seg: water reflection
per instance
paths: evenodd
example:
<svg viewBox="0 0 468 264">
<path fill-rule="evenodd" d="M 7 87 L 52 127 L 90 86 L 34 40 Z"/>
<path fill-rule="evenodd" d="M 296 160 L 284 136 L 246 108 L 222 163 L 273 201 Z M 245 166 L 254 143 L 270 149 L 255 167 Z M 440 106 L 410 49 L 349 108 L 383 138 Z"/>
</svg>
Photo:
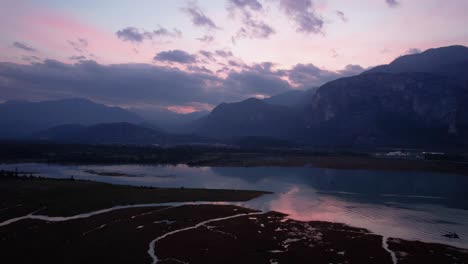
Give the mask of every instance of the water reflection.
<svg viewBox="0 0 468 264">
<path fill-rule="evenodd" d="M 353 226 L 366 228 L 374 232 L 385 236 L 449 244 L 468 249 L 468 177 L 464 176 L 432 173 L 336 170 L 304 167 L 300 168 L 263 167 L 257 168 L 242 168 L 214 167 L 192 168 L 184 165 L 174 166 L 151 166 L 129 165 L 95 166 L 70 166 L 39 164 L 11 164 L 0 165 L 0 169 L 18 169 L 22 171 L 38 172 L 43 176 L 62 178 L 74 177 L 78 179 L 83 179 L 122 184 L 168 187 L 244 189 L 267 190 L 275 193 L 239 205 L 267 211 L 272 210 L 286 213 L 293 219 L 306 221 L 315 220 L 346 223 Z M 114 172 L 134 175 L 131 177 L 119 177 L 101 176 L 85 172 L 87 171 Z M 449 232 L 455 232 L 462 238 L 458 239 L 451 239 L 441 236 Z"/>
</svg>

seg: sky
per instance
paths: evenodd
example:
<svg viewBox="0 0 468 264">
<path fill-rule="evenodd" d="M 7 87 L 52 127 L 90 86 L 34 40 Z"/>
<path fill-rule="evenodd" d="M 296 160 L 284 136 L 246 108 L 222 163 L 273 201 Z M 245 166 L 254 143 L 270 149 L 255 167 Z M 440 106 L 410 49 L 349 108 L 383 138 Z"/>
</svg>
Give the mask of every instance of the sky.
<svg viewBox="0 0 468 264">
<path fill-rule="evenodd" d="M 227 0 L 141 0 L 137 1 L 123 0 L 116 1 L 106 0 L 0 0 L 0 101 L 13 100 L 29 100 L 34 101 L 81 97 L 110 105 L 147 109 L 163 109 L 183 113 L 210 109 L 222 102 L 233 102 L 252 97 L 262 98 L 292 90 L 313 88 L 340 77 L 355 75 L 373 66 L 385 64 L 402 55 L 416 53 L 432 48 L 453 45 L 468 45 L 468 17 L 465 13 L 468 8 L 468 0 Z"/>
</svg>

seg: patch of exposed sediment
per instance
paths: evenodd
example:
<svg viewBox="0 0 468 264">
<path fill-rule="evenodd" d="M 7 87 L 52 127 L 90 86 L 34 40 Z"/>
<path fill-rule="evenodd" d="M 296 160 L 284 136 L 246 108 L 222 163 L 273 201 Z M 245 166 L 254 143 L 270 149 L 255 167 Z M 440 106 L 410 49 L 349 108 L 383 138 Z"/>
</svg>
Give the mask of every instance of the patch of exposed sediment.
<svg viewBox="0 0 468 264">
<path fill-rule="evenodd" d="M 304 222 L 288 219 L 286 215 L 274 212 L 260 212 L 226 203 L 162 203 L 119 206 L 67 217 L 37 215 L 38 211 L 0 223 L 0 246 L 7 259 L 16 259 L 18 263 L 42 262 L 53 263 L 63 263 L 63 258 L 76 259 L 76 263 L 106 262 L 123 263 L 131 262 L 174 263 L 307 263 L 380 263 L 385 264 L 426 263 L 431 260 L 438 260 L 434 263 L 468 263 L 468 251 L 438 244 L 432 244 L 382 237 L 365 229 L 352 227 L 342 224 L 316 221 Z M 28 254 L 24 254 L 20 248 L 28 248 Z"/>
<path fill-rule="evenodd" d="M 205 226 L 210 223 L 222 221 L 251 215 L 255 215 L 264 214 L 261 212 L 259 213 L 238 214 L 226 217 L 211 219 L 204 221 L 193 226 L 180 229 L 172 231 L 163 235 L 158 237 L 150 242 L 149 246 L 148 253 L 151 257 L 153 261 L 152 263 L 155 264 L 159 261 L 155 253 L 155 247 L 157 242 L 169 236 L 182 232 L 190 230 L 199 228 L 200 227 Z"/>
</svg>

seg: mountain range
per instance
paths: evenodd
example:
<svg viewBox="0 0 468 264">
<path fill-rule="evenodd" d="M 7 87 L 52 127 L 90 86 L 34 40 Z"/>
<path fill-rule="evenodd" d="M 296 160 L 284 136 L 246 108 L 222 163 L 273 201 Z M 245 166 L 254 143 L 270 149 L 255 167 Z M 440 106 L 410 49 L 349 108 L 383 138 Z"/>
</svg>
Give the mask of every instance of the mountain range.
<svg viewBox="0 0 468 264">
<path fill-rule="evenodd" d="M 368 146 L 442 147 L 449 146 L 466 147 L 468 135 L 468 107 L 466 103 L 468 96 L 468 48 L 463 46 L 451 46 L 426 51 L 419 54 L 402 56 L 389 64 L 376 67 L 356 76 L 335 80 L 320 87 L 312 93 L 299 95 L 303 102 L 288 106 L 282 105 L 265 106 L 265 101 L 250 99 L 239 103 L 219 105 L 206 117 L 198 121 L 196 132 L 203 135 L 227 138 L 233 137 L 256 136 L 275 137 L 311 145 Z"/>
<path fill-rule="evenodd" d="M 29 138 L 59 142 L 74 143 L 97 144 L 147 144 L 160 145 L 175 144 L 198 143 L 205 143 L 209 142 L 207 139 L 193 135 L 171 134 L 149 127 L 123 122 L 118 123 L 103 123 L 87 126 L 73 124 L 57 126 L 34 134 Z"/>
<path fill-rule="evenodd" d="M 38 102 L 16 101 L 10 101 L 0 104 L 0 138 L 19 138 L 28 136 L 36 132 L 56 126 L 67 124 L 72 124 L 89 125 L 101 123 L 124 122 L 138 123 L 143 122 L 142 118 L 135 114 L 118 107 L 111 107 L 101 104 L 97 104 L 87 99 L 70 99 Z"/>
<path fill-rule="evenodd" d="M 389 64 L 375 67 L 359 75 L 336 80 L 319 87 L 305 91 L 292 91 L 261 100 L 253 98 L 234 103 L 223 103 L 217 106 L 209 113 L 196 113 L 189 115 L 180 115 L 163 111 L 159 113 L 101 105 L 84 99 L 71 99 L 33 103 L 29 102 L 10 101 L 0 104 L 0 138 L 28 138 L 90 143 L 164 144 L 169 143 L 214 142 L 206 138 L 213 138 L 218 141 L 247 143 L 265 138 L 264 142 L 292 142 L 296 145 L 323 146 L 420 147 L 425 148 L 458 147 L 467 148 L 468 142 L 468 48 L 463 46 L 452 46 L 427 50 L 419 54 L 401 56 Z"/>
</svg>

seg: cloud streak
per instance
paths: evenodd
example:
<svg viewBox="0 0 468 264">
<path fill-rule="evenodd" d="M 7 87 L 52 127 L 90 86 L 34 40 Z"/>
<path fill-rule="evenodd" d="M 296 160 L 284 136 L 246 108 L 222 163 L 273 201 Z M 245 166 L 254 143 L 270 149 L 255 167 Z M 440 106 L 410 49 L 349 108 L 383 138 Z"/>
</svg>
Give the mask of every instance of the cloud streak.
<svg viewBox="0 0 468 264">
<path fill-rule="evenodd" d="M 196 39 L 200 41 L 208 44 L 214 41 L 214 37 L 210 35 L 205 35 L 199 38 Z"/>
<path fill-rule="evenodd" d="M 322 33 L 322 30 L 324 23 L 323 19 L 316 13 L 312 0 L 279 0 L 280 8 L 285 14 L 295 21 L 296 25 L 296 31 L 308 34 L 311 33 L 317 34 L 318 33 Z"/>
<path fill-rule="evenodd" d="M 385 1 L 389 7 L 395 7 L 399 5 L 399 2 L 396 0 L 385 0 Z"/>
<path fill-rule="evenodd" d="M 208 29 L 219 29 L 219 27 L 215 24 L 213 20 L 208 17 L 195 2 L 190 2 L 187 8 L 182 8 L 182 11 L 189 15 L 189 16 L 191 20 L 192 24 L 198 27 L 204 27 Z"/>
<path fill-rule="evenodd" d="M 38 51 L 36 49 L 32 47 L 27 44 L 20 42 L 14 42 L 13 44 L 13 48 L 14 46 L 15 48 L 30 52 L 34 52 Z"/>
<path fill-rule="evenodd" d="M 263 7 L 261 3 L 256 0 L 229 0 L 228 2 L 230 6 L 229 8 L 233 9 L 234 8 L 239 8 L 243 9 L 248 7 L 252 10 L 258 11 L 262 9 Z"/>
<path fill-rule="evenodd" d="M 330 81 L 345 77 L 351 76 L 359 74 L 365 69 L 358 65 L 348 65 L 342 70 L 336 71 L 331 71 L 319 68 L 313 64 L 298 64 L 291 68 L 287 73 L 289 79 L 296 85 L 300 87 L 309 88 L 314 87 L 318 87 Z"/>
<path fill-rule="evenodd" d="M 82 38 L 78 38 L 76 39 L 78 40 L 74 41 L 69 40 L 68 42 L 73 49 L 77 52 L 82 53 L 86 52 L 86 50 L 88 46 L 88 42 L 86 39 Z"/>
<path fill-rule="evenodd" d="M 151 40 L 157 38 L 166 37 L 177 38 L 182 36 L 182 32 L 178 29 L 174 29 L 171 31 L 163 27 L 159 27 L 158 29 L 151 31 L 147 31 L 139 29 L 135 27 L 126 27 L 116 32 L 117 37 L 121 40 L 136 43 L 140 43 L 146 40 Z"/>
<path fill-rule="evenodd" d="M 407 50 L 404 54 L 405 55 L 412 55 L 417 54 L 423 52 L 420 49 L 416 48 L 411 48 Z"/>
<path fill-rule="evenodd" d="M 158 53 L 154 58 L 155 61 L 174 62 L 184 64 L 191 64 L 196 62 L 196 55 L 193 55 L 181 50 L 172 50 L 168 51 L 163 51 Z"/>
<path fill-rule="evenodd" d="M 256 17 L 256 16 L 263 8 L 262 4 L 256 0 L 228 0 L 228 10 L 231 16 L 235 18 L 236 14 L 241 16 L 242 25 L 241 27 L 233 38 L 233 40 L 244 38 L 254 39 L 258 38 L 265 39 L 276 33 L 273 27 Z"/>
<path fill-rule="evenodd" d="M 348 22 L 348 18 L 345 16 L 344 12 L 340 11 L 341 10 L 336 10 L 336 14 L 340 19 L 340 20 L 344 22 Z"/>
<path fill-rule="evenodd" d="M 72 56 L 68 58 L 71 60 L 79 61 L 86 60 L 88 59 L 84 56 L 80 55 L 78 56 Z"/>
<path fill-rule="evenodd" d="M 242 38 L 247 38 L 252 39 L 259 38 L 264 39 L 268 38 L 272 35 L 275 34 L 275 30 L 269 25 L 261 21 L 257 21 L 255 20 L 250 16 L 244 16 L 243 23 L 243 27 L 241 27 L 237 33 L 235 38 L 237 39 Z"/>
</svg>

